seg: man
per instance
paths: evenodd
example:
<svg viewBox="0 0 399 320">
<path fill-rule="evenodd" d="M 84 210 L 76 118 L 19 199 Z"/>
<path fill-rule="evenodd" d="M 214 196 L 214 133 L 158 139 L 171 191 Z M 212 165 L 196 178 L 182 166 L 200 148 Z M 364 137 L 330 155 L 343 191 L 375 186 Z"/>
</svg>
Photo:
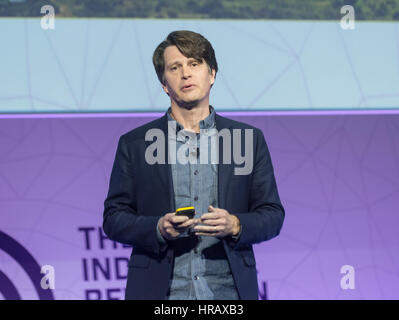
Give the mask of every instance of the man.
<svg viewBox="0 0 399 320">
<path fill-rule="evenodd" d="M 252 244 L 268 240 L 278 235 L 282 226 L 285 214 L 279 198 L 269 152 L 262 132 L 255 127 L 219 116 L 209 104 L 209 96 L 218 68 L 214 51 L 209 41 L 199 34 L 189 31 L 174 31 L 156 49 L 153 56 L 153 63 L 164 92 L 170 96 L 171 105 L 164 116 L 122 135 L 119 141 L 110 181 L 109 191 L 105 203 L 103 229 L 110 239 L 134 246 L 130 260 L 126 292 L 126 299 L 258 299 L 258 293 L 256 265 Z M 248 168 L 235 167 L 228 152 L 234 152 L 234 159 L 238 159 L 245 151 Z M 177 216 L 176 208 L 195 206 L 195 217 Z M 219 134 L 223 131 L 223 144 L 219 143 Z M 218 157 L 214 160 L 215 151 Z"/>
</svg>

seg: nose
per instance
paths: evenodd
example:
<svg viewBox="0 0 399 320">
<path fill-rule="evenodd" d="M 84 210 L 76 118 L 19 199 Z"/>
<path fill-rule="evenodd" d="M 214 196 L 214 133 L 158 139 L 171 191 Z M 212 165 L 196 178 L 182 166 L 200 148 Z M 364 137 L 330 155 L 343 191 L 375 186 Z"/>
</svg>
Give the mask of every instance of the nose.
<svg viewBox="0 0 399 320">
<path fill-rule="evenodd" d="M 191 76 L 191 72 L 189 67 L 184 65 L 182 67 L 182 78 L 187 78 Z"/>
</svg>

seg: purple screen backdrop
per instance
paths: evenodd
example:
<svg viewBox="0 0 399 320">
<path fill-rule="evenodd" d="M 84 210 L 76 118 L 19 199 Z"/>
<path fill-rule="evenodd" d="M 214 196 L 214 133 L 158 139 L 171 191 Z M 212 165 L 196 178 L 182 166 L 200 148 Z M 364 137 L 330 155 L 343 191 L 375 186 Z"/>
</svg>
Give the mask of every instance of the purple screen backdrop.
<svg viewBox="0 0 399 320">
<path fill-rule="evenodd" d="M 399 237 L 398 233 L 399 177 L 399 114 L 307 115 L 229 113 L 230 118 L 249 123 L 263 130 L 271 153 L 281 198 L 286 210 L 286 219 L 280 236 L 270 241 L 255 246 L 261 299 L 399 299 Z M 0 299 L 123 299 L 127 273 L 127 263 L 131 249 L 109 241 L 101 231 L 103 205 L 119 136 L 124 133 L 159 116 L 154 114 L 133 114 L 129 115 L 97 115 L 19 117 L 0 119 Z M 42 277 L 54 275 L 54 289 L 41 289 Z M 39 270 L 43 266 L 52 266 L 54 273 Z"/>
</svg>

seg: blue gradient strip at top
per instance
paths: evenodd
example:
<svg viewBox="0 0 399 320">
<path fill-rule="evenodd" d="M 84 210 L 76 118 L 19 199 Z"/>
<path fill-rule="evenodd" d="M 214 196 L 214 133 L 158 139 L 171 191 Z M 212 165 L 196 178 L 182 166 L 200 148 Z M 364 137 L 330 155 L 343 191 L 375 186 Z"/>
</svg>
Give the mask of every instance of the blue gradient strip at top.
<svg viewBox="0 0 399 320">
<path fill-rule="evenodd" d="M 55 30 L 42 30 L 39 18 L 0 18 L 0 36 L 4 44 L 0 53 L 0 113 L 31 112 L 119 112 L 165 110 L 170 103 L 157 78 L 152 63 L 152 55 L 155 48 L 171 31 L 186 29 L 201 33 L 212 42 L 220 68 L 211 93 L 211 103 L 219 110 L 276 110 L 280 111 L 307 110 L 355 109 L 359 110 L 399 108 L 399 24 L 383 22 L 356 22 L 354 30 L 342 30 L 339 21 L 196 20 L 112 19 L 64 19 L 55 17 Z"/>
</svg>

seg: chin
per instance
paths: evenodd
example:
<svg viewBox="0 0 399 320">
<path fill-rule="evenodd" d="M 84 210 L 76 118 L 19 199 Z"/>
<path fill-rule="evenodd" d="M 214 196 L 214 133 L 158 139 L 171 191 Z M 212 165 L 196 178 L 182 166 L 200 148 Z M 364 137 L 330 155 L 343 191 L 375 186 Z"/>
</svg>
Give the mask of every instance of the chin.
<svg viewBox="0 0 399 320">
<path fill-rule="evenodd" d="M 190 101 L 182 101 L 178 103 L 179 107 L 189 110 L 193 109 L 194 108 L 199 104 L 200 100 L 192 100 Z"/>
</svg>

